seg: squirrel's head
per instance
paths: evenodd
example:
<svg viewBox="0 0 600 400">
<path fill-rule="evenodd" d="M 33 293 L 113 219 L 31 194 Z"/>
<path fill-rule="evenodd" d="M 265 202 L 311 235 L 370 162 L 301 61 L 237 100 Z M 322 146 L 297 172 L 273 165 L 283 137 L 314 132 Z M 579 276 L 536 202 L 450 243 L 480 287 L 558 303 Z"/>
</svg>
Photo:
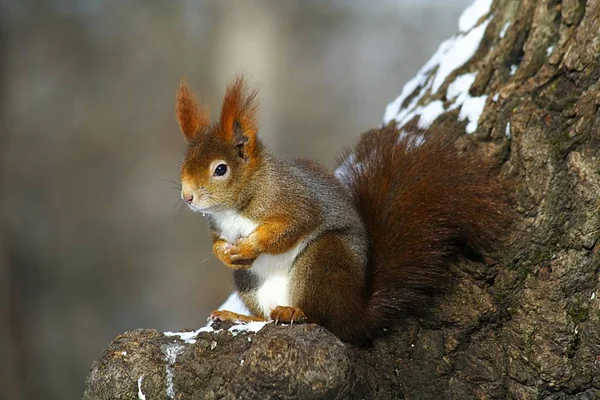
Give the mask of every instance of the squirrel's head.
<svg viewBox="0 0 600 400">
<path fill-rule="evenodd" d="M 212 124 L 205 109 L 201 107 L 184 80 L 180 85 L 176 97 L 176 113 L 179 125 L 188 143 L 181 169 L 182 198 L 192 210 L 208 213 L 221 210 L 234 209 L 241 207 L 246 199 L 248 188 L 259 159 L 260 144 L 257 138 L 257 117 L 256 90 L 249 90 L 242 76 L 238 76 L 227 88 L 223 102 L 220 119 Z"/>
</svg>

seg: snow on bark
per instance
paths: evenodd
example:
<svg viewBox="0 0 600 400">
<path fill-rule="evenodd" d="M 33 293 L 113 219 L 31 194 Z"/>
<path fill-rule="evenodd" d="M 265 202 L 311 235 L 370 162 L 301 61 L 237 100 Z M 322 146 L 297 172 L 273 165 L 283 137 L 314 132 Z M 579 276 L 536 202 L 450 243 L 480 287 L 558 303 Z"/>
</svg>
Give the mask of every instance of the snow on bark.
<svg viewBox="0 0 600 400">
<path fill-rule="evenodd" d="M 459 33 L 441 44 L 437 51 L 419 71 L 415 77 L 405 84 L 400 95 L 386 107 L 382 123 L 386 125 L 393 121 L 400 127 L 418 117 L 417 128 L 426 129 L 442 114 L 457 108 L 461 108 L 460 120 L 468 120 L 466 128 L 467 133 L 472 133 L 477 129 L 479 116 L 483 110 L 487 97 L 471 98 L 469 94 L 470 85 L 465 84 L 465 78 L 447 89 L 446 99 L 457 99 L 446 108 L 441 100 L 431 100 L 426 104 L 419 104 L 426 94 L 435 95 L 453 72 L 466 64 L 474 55 L 478 49 L 485 32 L 491 20 L 491 16 L 484 20 L 481 19 L 490 13 L 491 0 L 477 0 L 466 9 L 461 16 L 459 23 Z M 402 106 L 410 96 L 413 96 L 408 105 Z"/>
</svg>

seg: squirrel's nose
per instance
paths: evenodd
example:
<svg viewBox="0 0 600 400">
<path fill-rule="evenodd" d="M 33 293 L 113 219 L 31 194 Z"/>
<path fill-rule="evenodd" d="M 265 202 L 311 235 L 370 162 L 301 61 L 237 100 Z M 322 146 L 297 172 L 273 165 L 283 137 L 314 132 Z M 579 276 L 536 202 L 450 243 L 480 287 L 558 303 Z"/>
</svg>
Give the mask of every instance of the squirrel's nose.
<svg viewBox="0 0 600 400">
<path fill-rule="evenodd" d="M 181 196 L 184 201 L 189 204 L 191 204 L 194 198 L 193 194 L 191 193 L 186 193 L 183 191 L 182 190 Z"/>
</svg>

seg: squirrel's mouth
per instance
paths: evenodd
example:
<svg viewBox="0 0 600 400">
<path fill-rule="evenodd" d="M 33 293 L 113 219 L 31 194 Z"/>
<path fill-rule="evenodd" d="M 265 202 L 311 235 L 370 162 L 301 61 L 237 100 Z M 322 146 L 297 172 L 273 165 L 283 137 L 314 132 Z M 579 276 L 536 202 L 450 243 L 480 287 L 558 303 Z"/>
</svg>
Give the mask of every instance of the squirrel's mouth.
<svg viewBox="0 0 600 400">
<path fill-rule="evenodd" d="M 207 213 L 216 206 L 211 200 L 208 194 L 197 196 L 192 196 L 192 199 L 186 200 L 182 194 L 182 198 L 184 202 L 192 211 L 197 212 Z"/>
<path fill-rule="evenodd" d="M 207 202 L 201 202 L 205 204 L 203 204 L 187 203 L 188 207 L 194 212 L 201 213 L 204 217 L 205 215 L 206 214 L 210 214 L 209 215 L 223 210 L 222 206 L 221 206 L 217 204 L 210 204 Z"/>
<path fill-rule="evenodd" d="M 193 203 L 188 203 L 187 205 L 192 211 L 197 212 L 208 213 L 213 206 L 207 205 L 200 205 Z"/>
</svg>

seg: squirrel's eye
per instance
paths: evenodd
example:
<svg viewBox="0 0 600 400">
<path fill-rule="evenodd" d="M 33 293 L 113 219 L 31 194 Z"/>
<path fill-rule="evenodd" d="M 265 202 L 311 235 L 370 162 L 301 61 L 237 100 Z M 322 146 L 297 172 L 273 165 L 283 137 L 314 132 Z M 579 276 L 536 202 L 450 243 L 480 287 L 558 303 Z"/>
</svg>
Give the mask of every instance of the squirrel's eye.
<svg viewBox="0 0 600 400">
<path fill-rule="evenodd" d="M 227 171 L 227 165 L 225 164 L 220 164 L 215 168 L 213 176 L 224 176 Z"/>
</svg>

